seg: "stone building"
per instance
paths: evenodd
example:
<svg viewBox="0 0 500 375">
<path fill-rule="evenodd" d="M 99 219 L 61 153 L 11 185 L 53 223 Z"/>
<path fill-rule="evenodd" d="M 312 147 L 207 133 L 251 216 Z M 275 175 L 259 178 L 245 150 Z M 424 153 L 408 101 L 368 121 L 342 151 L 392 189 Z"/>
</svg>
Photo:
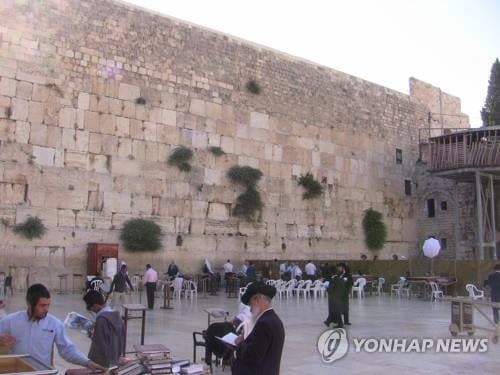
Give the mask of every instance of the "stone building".
<svg viewBox="0 0 500 375">
<path fill-rule="evenodd" d="M 422 81 L 411 79 L 409 96 L 353 76 L 232 37 L 111 0 L 5 0 L 0 3 L 0 213 L 0 259 L 3 269 L 12 271 L 18 285 L 36 280 L 55 285 L 57 272 L 85 272 L 87 242 L 117 243 L 122 222 L 135 217 L 151 218 L 164 229 L 163 248 L 159 253 L 131 254 L 121 249 L 119 254 L 137 270 L 152 259 L 160 270 L 174 257 L 184 270 L 196 271 L 206 256 L 218 264 L 228 257 L 236 262 L 247 259 L 358 259 L 362 253 L 371 256 L 365 247 L 361 223 L 365 209 L 372 207 L 381 212 L 388 227 L 388 241 L 378 258 L 414 255 L 427 232 L 422 204 L 434 191 L 439 213 L 441 201 L 448 201 L 447 210 L 467 217 L 470 213 L 457 208 L 457 198 L 448 195 L 446 182 L 429 181 L 418 162 L 421 155 L 420 140 L 432 131 L 469 126 L 467 117 L 461 113 L 460 100 Z M 261 218 L 253 224 L 230 215 L 240 188 L 229 183 L 225 173 L 232 165 L 250 165 L 264 172 L 259 187 L 265 206 Z M 49 229 L 44 237 L 30 242 L 12 233 L 12 226 L 30 215 L 38 215 Z M 172 150 L 181 144 L 194 150 L 193 170 L 186 174 L 165 163 Z M 296 179 L 309 171 L 323 184 L 325 192 L 321 198 L 305 202 Z M 449 250 L 464 242 L 448 234 L 452 222 L 443 223 Z M 260 94 L 250 93 L 245 86 L 252 79 L 261 87 Z M 226 154 L 218 158 L 208 151 L 208 146 L 220 146 Z"/>
</svg>

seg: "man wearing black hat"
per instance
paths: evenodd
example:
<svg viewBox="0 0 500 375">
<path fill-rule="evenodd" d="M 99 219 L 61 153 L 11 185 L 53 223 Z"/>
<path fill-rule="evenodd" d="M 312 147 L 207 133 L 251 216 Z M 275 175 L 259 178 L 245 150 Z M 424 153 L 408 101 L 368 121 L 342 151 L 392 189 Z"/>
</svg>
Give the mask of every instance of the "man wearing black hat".
<svg viewBox="0 0 500 375">
<path fill-rule="evenodd" d="M 276 288 L 260 282 L 256 282 L 249 285 L 241 300 L 245 304 L 250 306 L 252 317 L 252 322 L 253 328 L 250 333 L 245 333 L 245 339 L 241 335 L 236 341 L 236 358 L 232 367 L 232 375 L 279 375 L 281 358 L 285 334 L 283 324 L 279 317 L 272 308 L 271 301 L 276 293 Z"/>
<path fill-rule="evenodd" d="M 343 328 L 343 322 L 342 315 L 345 311 L 344 304 L 344 300 L 346 285 L 346 279 L 344 278 L 343 269 L 342 267 L 337 267 L 334 272 L 335 274 L 328 280 L 329 284 L 327 289 L 328 297 L 328 310 L 329 314 L 324 324 L 328 327 L 332 323 L 336 324 L 335 328 Z"/>
</svg>

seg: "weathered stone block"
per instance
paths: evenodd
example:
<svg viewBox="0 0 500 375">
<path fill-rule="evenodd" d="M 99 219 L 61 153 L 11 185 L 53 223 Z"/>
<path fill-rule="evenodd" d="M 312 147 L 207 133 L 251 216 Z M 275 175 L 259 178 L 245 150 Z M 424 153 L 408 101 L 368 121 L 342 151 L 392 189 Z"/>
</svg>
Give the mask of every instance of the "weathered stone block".
<svg viewBox="0 0 500 375">
<path fill-rule="evenodd" d="M 32 101 L 30 101 L 29 104 L 28 121 L 34 123 L 42 123 L 44 119 L 44 108 L 43 103 Z"/>
<path fill-rule="evenodd" d="M 110 171 L 110 158 L 112 158 L 108 155 L 90 154 L 88 157 L 88 167 L 89 171 L 99 173 L 109 173 Z"/>
<path fill-rule="evenodd" d="M 162 109 L 161 114 L 161 123 L 162 123 L 166 125 L 176 126 L 177 124 L 177 114 L 175 111 L 171 110 Z"/>
<path fill-rule="evenodd" d="M 143 140 L 144 138 L 144 125 L 143 121 L 137 120 L 132 119 L 130 122 L 130 136 L 135 139 L 138 139 Z"/>
<path fill-rule="evenodd" d="M 205 116 L 205 101 L 198 99 L 192 99 L 190 103 L 189 110 L 190 113 L 201 116 Z"/>
<path fill-rule="evenodd" d="M 19 99 L 20 98 L 27 100 L 31 100 L 33 88 L 33 84 L 28 82 L 18 82 L 17 86 L 16 95 Z"/>
<path fill-rule="evenodd" d="M 116 135 L 122 137 L 129 137 L 130 135 L 130 121 L 129 119 L 124 117 L 119 116 L 117 117 L 116 118 Z"/>
<path fill-rule="evenodd" d="M 16 142 L 25 144 L 29 142 L 30 130 L 30 125 L 28 122 L 16 121 L 15 136 Z"/>
<path fill-rule="evenodd" d="M 208 202 L 204 201 L 192 201 L 191 204 L 191 217 L 201 219 L 206 218 L 207 214 Z"/>
<path fill-rule="evenodd" d="M 10 118 L 14 120 L 17 120 L 26 121 L 28 117 L 28 113 L 29 109 L 28 102 L 25 100 L 20 99 L 16 98 L 12 98 L 11 103 L 12 103 L 11 108 L 12 113 L 11 114 Z"/>
<path fill-rule="evenodd" d="M 86 170 L 87 168 L 88 161 L 88 157 L 87 153 L 83 152 L 73 151 L 65 151 L 64 156 L 64 165 L 69 168 L 76 168 Z"/>
<path fill-rule="evenodd" d="M 90 97 L 89 93 L 84 92 L 80 92 L 78 96 L 78 108 L 84 110 L 88 110 L 90 107 Z"/>
<path fill-rule="evenodd" d="M 209 203 L 208 213 L 208 217 L 209 219 L 225 221 L 229 219 L 229 211 L 230 207 L 226 204 L 211 202 Z"/>
<path fill-rule="evenodd" d="M 39 165 L 52 166 L 54 165 L 55 152 L 54 148 L 43 147 L 37 146 L 33 146 L 33 151 L 34 163 Z"/>
<path fill-rule="evenodd" d="M 73 108 L 65 107 L 60 110 L 59 115 L 59 126 L 72 129 L 75 128 L 76 122 L 76 110 Z"/>
<path fill-rule="evenodd" d="M 99 118 L 99 128 L 101 133 L 108 134 L 115 134 L 116 130 L 116 116 L 109 114 L 101 114 Z"/>
<path fill-rule="evenodd" d="M 146 141 L 150 141 L 155 142 L 157 138 L 157 127 L 156 123 L 152 122 L 146 122 L 148 121 L 144 122 L 144 138 Z"/>
<path fill-rule="evenodd" d="M 5 77 L 2 77 L 0 81 L 0 95 L 3 95 L 11 97 L 15 97 L 16 95 L 16 89 L 17 85 L 16 84 L 16 80 Z"/>
<path fill-rule="evenodd" d="M 135 101 L 139 96 L 140 98 L 140 87 L 137 86 L 124 83 L 120 83 L 119 85 L 118 94 L 118 98 L 124 100 Z"/>
<path fill-rule="evenodd" d="M 250 115 L 250 126 L 257 128 L 269 129 L 269 117 L 267 114 L 258 112 L 251 112 Z"/>
<path fill-rule="evenodd" d="M 108 212 L 125 213 L 131 213 L 131 197 L 130 193 L 105 192 L 104 193 L 104 210 Z"/>
<path fill-rule="evenodd" d="M 85 111 L 84 114 L 84 128 L 92 132 L 98 132 L 100 131 L 99 124 L 99 112 Z"/>
</svg>

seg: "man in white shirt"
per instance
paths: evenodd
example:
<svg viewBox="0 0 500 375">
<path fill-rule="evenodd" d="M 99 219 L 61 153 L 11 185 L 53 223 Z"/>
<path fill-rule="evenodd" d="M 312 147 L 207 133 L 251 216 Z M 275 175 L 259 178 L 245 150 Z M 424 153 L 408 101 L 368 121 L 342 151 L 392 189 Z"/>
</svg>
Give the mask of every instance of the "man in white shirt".
<svg viewBox="0 0 500 375">
<path fill-rule="evenodd" d="M 309 260 L 307 264 L 305 266 L 305 270 L 307 277 L 309 280 L 313 280 L 315 277 L 317 271 L 317 267 L 313 264 L 311 260 Z"/>
<path fill-rule="evenodd" d="M 287 271 L 287 262 L 284 262 L 280 264 L 279 269 L 280 278 L 283 278 L 284 275 Z"/>
<path fill-rule="evenodd" d="M 147 298 L 148 304 L 148 308 L 153 310 L 154 306 L 154 296 L 158 279 L 158 273 L 152 268 L 150 264 L 146 264 L 146 271 L 144 274 L 143 279 L 146 289 Z"/>
<path fill-rule="evenodd" d="M 227 259 L 227 261 L 224 265 L 223 267 L 224 269 L 225 275 L 228 276 L 233 273 L 234 267 L 230 261 L 230 259 Z"/>
<path fill-rule="evenodd" d="M 291 278 L 302 278 L 302 275 L 303 273 L 298 264 L 292 264 L 291 273 Z"/>
</svg>

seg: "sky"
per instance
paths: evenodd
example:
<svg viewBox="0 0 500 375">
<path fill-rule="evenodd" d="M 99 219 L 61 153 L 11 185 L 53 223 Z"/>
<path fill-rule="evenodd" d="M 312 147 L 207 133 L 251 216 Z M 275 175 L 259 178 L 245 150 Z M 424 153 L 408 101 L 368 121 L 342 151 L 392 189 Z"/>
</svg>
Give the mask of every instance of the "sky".
<svg viewBox="0 0 500 375">
<path fill-rule="evenodd" d="M 255 0 L 249 1 L 227 0 L 126 0 L 126 1 L 154 11 L 244 39 L 350 74 L 404 93 L 409 93 L 409 77 L 418 78 L 439 87 L 443 90 L 462 99 L 462 111 L 470 116 L 471 126 L 476 127 L 481 125 L 480 112 L 486 96 L 491 67 L 495 59 L 500 57 L 500 0 L 282 0 Z"/>
</svg>

